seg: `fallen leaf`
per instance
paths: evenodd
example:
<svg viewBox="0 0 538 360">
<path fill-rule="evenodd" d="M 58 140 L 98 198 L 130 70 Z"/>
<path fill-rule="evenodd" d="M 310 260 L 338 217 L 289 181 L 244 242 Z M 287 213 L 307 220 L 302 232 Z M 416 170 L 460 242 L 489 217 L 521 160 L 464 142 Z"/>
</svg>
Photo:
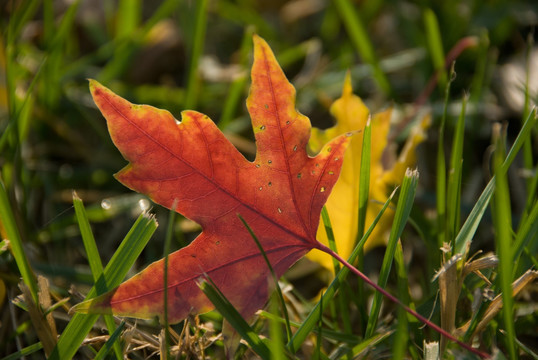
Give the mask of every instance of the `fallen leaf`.
<svg viewBox="0 0 538 360">
<path fill-rule="evenodd" d="M 254 35 L 254 61 L 252 69 L 252 83 L 247 103 L 257 144 L 256 159 L 248 162 L 224 136 L 207 116 L 194 111 L 184 111 L 180 123 L 169 112 L 144 105 L 133 105 L 95 81 L 90 81 L 90 88 L 95 102 L 107 120 L 109 131 L 113 141 L 129 164 L 115 176 L 130 189 L 146 194 L 155 202 L 178 212 L 200 224 L 203 231 L 191 244 L 169 256 L 168 283 L 168 322 L 175 323 L 191 314 L 205 312 L 213 307 L 197 285 L 197 281 L 207 274 L 244 317 L 248 318 L 266 302 L 270 289 L 269 269 L 253 239 L 238 217 L 242 216 L 257 236 L 277 276 L 281 276 L 288 268 L 311 249 L 323 247 L 316 239 L 320 213 L 339 175 L 350 134 L 337 137 L 324 146 L 316 157 L 307 156 L 306 148 L 310 134 L 310 121 L 295 110 L 295 90 L 286 78 L 267 43 Z M 104 313 L 141 318 L 164 317 L 164 260 L 159 260 L 109 293 L 77 305 L 73 310 L 81 312 Z"/>
<path fill-rule="evenodd" d="M 413 167 L 416 161 L 415 148 L 425 137 L 424 130 L 430 125 L 430 118 L 426 117 L 414 128 L 396 161 L 392 164 L 385 164 L 386 152 L 391 152 L 389 158 L 396 158 L 393 148 L 388 145 L 388 136 L 390 128 L 391 109 L 373 115 L 371 122 L 371 134 L 372 138 L 369 197 L 365 225 L 367 229 L 372 223 L 396 185 L 401 185 L 407 167 Z M 345 155 L 341 174 L 328 199 L 326 205 L 330 217 L 338 253 L 346 259 L 351 253 L 355 244 L 358 228 L 359 192 L 359 182 L 363 137 L 363 133 L 359 132 L 352 139 Z M 313 129 L 309 144 L 311 151 L 319 151 L 326 141 L 349 131 L 363 130 L 370 115 L 370 111 L 359 97 L 353 94 L 349 72 L 344 82 L 342 96 L 331 105 L 330 111 L 336 120 L 336 125 L 326 130 Z M 386 243 L 394 215 L 394 209 L 388 208 L 377 224 L 364 247 L 365 251 Z M 306 256 L 311 260 L 317 262 L 329 270 L 334 271 L 331 256 L 324 252 L 314 251 Z M 318 240 L 327 245 L 328 241 L 325 229 L 321 222 L 317 234 Z"/>
</svg>

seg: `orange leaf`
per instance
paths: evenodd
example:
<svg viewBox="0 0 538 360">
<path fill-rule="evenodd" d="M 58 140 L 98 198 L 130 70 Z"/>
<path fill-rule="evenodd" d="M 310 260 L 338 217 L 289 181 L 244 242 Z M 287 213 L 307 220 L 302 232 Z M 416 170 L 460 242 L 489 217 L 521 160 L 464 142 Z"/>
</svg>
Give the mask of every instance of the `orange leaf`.
<svg viewBox="0 0 538 360">
<path fill-rule="evenodd" d="M 237 215 L 241 214 L 257 236 L 277 276 L 281 276 L 288 268 L 311 249 L 321 247 L 315 238 L 321 209 L 339 175 L 344 152 L 350 138 L 345 135 L 338 137 L 327 144 L 316 157 L 310 157 L 305 153 L 311 127 L 309 120 L 295 110 L 295 89 L 287 80 L 266 41 L 255 35 L 251 88 L 247 103 L 257 144 L 257 154 L 254 162 L 247 161 L 224 136 L 207 116 L 193 111 L 182 112 L 182 122 L 177 122 L 169 112 L 144 105 L 133 105 L 95 81 L 89 83 L 95 102 L 107 120 L 112 140 L 130 164 L 116 175 L 118 180 L 133 190 L 146 194 L 155 202 L 178 212 L 200 224 L 203 231 L 190 245 L 170 255 L 168 275 L 168 321 L 172 323 L 180 321 L 190 314 L 208 311 L 213 307 L 195 282 L 206 273 L 244 317 L 249 317 L 267 301 L 270 282 L 269 270 L 257 246 Z M 77 305 L 75 310 L 83 312 L 98 312 L 142 318 L 164 315 L 164 260 L 159 260 L 108 294 Z"/>
</svg>

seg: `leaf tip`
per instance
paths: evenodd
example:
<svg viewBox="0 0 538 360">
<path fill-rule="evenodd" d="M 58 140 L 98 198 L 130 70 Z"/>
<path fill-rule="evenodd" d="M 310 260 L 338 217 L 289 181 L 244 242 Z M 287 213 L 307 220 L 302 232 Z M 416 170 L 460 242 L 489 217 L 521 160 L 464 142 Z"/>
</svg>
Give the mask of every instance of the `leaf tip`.
<svg viewBox="0 0 538 360">
<path fill-rule="evenodd" d="M 419 179 L 419 174 L 418 169 L 414 168 L 416 169 L 407 168 L 406 171 L 405 176 L 409 178 Z"/>
<path fill-rule="evenodd" d="M 99 108 L 99 103 L 97 99 L 98 98 L 104 93 L 111 93 L 114 95 L 108 88 L 104 86 L 96 80 L 92 79 L 88 79 L 90 92 L 93 98 L 94 98 L 94 102 L 98 105 Z"/>
<path fill-rule="evenodd" d="M 115 291 L 111 291 L 102 295 L 81 302 L 75 305 L 69 310 L 69 314 L 71 315 L 75 313 L 90 314 L 112 314 L 112 310 L 110 304 L 110 300 Z"/>
<path fill-rule="evenodd" d="M 263 48 L 268 49 L 271 53 L 272 51 L 267 42 L 260 36 L 256 34 L 253 34 L 254 54 L 255 59 L 256 57 L 256 53 L 257 53 Z"/>
<path fill-rule="evenodd" d="M 68 315 L 72 316 L 73 315 L 76 313 L 88 314 L 90 307 L 87 303 L 90 301 L 85 301 L 71 307 L 68 312 Z"/>
<path fill-rule="evenodd" d="M 89 86 L 91 92 L 93 93 L 93 90 L 97 87 L 103 86 L 98 82 L 98 81 L 94 79 L 88 78 Z"/>
<path fill-rule="evenodd" d="M 255 44 L 261 42 L 259 41 L 263 41 L 263 40 L 257 33 L 253 33 L 255 34 L 252 34 L 253 41 Z"/>
</svg>

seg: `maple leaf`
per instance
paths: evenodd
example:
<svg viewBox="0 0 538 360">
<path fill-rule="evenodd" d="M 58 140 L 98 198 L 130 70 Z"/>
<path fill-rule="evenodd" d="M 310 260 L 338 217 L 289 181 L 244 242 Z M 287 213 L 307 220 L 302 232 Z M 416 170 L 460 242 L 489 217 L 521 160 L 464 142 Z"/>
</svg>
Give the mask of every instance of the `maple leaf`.
<svg viewBox="0 0 538 360">
<path fill-rule="evenodd" d="M 308 156 L 306 150 L 311 128 L 309 119 L 295 110 L 295 90 L 286 78 L 267 43 L 258 36 L 254 36 L 254 60 L 252 68 L 252 84 L 247 102 L 257 145 L 256 158 L 252 163 L 245 159 L 206 115 L 193 111 L 184 111 L 180 123 L 169 112 L 145 105 L 134 105 L 91 79 L 90 87 L 94 100 L 106 119 L 111 138 L 129 164 L 116 175 L 117 179 L 131 189 L 146 194 L 155 202 L 178 212 L 200 224 L 203 231 L 190 245 L 170 255 L 168 273 L 168 322 L 175 323 L 191 314 L 209 311 L 213 306 L 197 286 L 197 280 L 207 274 L 244 317 L 248 318 L 267 301 L 269 289 L 269 269 L 253 239 L 238 217 L 239 213 L 256 234 L 277 276 L 281 276 L 290 266 L 312 249 L 324 247 L 316 239 L 321 209 L 339 175 L 345 150 L 350 138 L 348 134 L 337 137 L 324 146 L 316 157 Z M 113 314 L 141 318 L 164 317 L 164 259 L 152 264 L 111 292 L 77 305 L 75 311 Z"/>
<path fill-rule="evenodd" d="M 389 165 L 383 163 L 383 159 L 388 157 L 383 152 L 389 152 L 389 158 L 397 158 L 393 147 L 388 145 L 388 136 L 390 128 L 391 109 L 373 115 L 371 122 L 372 145 L 371 150 L 369 198 L 366 214 L 365 225 L 367 229 L 373 222 L 395 186 L 401 184 L 407 168 L 413 167 L 416 161 L 415 149 L 425 138 L 424 130 L 430 125 L 430 118 L 426 117 L 414 128 L 396 161 Z M 363 136 L 363 131 L 352 137 L 348 150 L 345 154 L 341 174 L 327 201 L 326 206 L 331 218 L 331 222 L 339 255 L 346 258 L 350 255 L 355 244 L 358 228 L 359 194 L 359 181 Z M 330 111 L 336 120 L 336 125 L 326 130 L 313 129 L 308 147 L 317 152 L 327 140 L 347 132 L 364 129 L 371 112 L 359 97 L 353 94 L 350 73 L 345 78 L 341 97 L 331 105 Z M 374 229 L 364 247 L 365 252 L 376 246 L 386 244 L 394 216 L 394 210 L 388 207 Z M 314 251 L 306 256 L 311 260 L 317 262 L 329 270 L 335 271 L 331 256 L 324 252 Z M 323 224 L 319 224 L 317 239 L 324 244 L 328 244 L 327 234 Z"/>
</svg>

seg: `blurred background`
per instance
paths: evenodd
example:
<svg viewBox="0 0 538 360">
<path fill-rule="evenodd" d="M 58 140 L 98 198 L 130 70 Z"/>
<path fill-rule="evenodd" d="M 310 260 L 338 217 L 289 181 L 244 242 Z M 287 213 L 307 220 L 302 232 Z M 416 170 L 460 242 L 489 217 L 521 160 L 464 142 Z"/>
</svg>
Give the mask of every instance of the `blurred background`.
<svg viewBox="0 0 538 360">
<path fill-rule="evenodd" d="M 435 210 L 435 157 L 438 139 L 437 128 L 444 106 L 447 72 L 441 71 L 455 59 L 455 74 L 448 98 L 447 135 L 451 138 L 464 94 L 468 97 L 464 157 L 462 212 L 464 218 L 491 176 L 489 152 L 493 122 L 508 123 L 509 143 L 518 132 L 521 124 L 538 97 L 538 49 L 535 45 L 538 8 L 537 1 L 483 0 L 448 1 L 344 0 L 257 1 L 253 0 L 146 1 L 138 0 L 0 0 L 0 170 L 33 268 L 50 279 L 52 289 L 65 297 L 73 283 L 80 289 L 93 282 L 74 216 L 71 191 L 76 191 L 87 207 L 102 258 L 105 264 L 140 212 L 151 207 L 161 225 L 132 272 L 161 257 L 168 213 L 117 182 L 112 175 L 127 164 L 109 138 L 105 122 L 92 101 L 86 78 L 96 79 L 133 103 L 143 103 L 166 109 L 179 119 L 182 110 L 194 109 L 210 116 L 247 158 L 253 159 L 255 147 L 244 100 L 248 94 L 253 32 L 268 40 L 287 76 L 297 89 L 297 107 L 320 129 L 334 124 L 327 108 L 340 96 L 345 72 L 350 69 L 354 90 L 374 113 L 393 105 L 395 112 L 392 139 L 401 147 L 411 122 L 420 115 L 430 111 L 434 120 L 425 143 L 418 147 L 420 186 L 414 218 L 426 234 L 432 226 L 428 216 Z M 515 225 L 526 203 L 525 180 L 527 176 L 524 157 L 518 157 L 510 175 Z M 16 293 L 19 273 L 8 251 L 0 253 L 0 274 L 10 299 Z M 180 218 L 176 225 L 175 249 L 191 241 L 198 230 L 196 224 Z M 486 220 L 472 245 L 477 249 L 493 250 L 492 231 Z M 0 353 L 10 353 L 12 346 L 0 343 Z M 2 325 L 0 339 L 5 339 L 10 329 Z M 0 322 L 5 324 L 7 311 L 1 310 Z M 382 258 L 382 249 L 372 252 Z M 528 80 L 529 98 L 524 90 Z M 536 155 L 537 149 L 526 149 Z"/>
</svg>

